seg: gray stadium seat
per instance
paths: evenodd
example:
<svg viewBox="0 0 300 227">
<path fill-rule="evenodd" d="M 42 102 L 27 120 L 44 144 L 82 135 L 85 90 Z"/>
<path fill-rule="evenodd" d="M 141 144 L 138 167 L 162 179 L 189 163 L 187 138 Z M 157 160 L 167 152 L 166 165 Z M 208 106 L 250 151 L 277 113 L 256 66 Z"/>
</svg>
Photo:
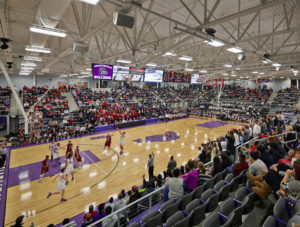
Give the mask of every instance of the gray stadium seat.
<svg viewBox="0 0 300 227">
<path fill-rule="evenodd" d="M 214 194 L 214 191 L 211 189 L 210 189 L 206 190 L 206 191 L 202 193 L 201 198 L 202 200 L 207 201 L 208 200 L 210 196 Z"/>
<path fill-rule="evenodd" d="M 300 212 L 300 201 L 299 199 L 296 203 L 294 210 L 296 214 L 297 213 Z"/>
<path fill-rule="evenodd" d="M 192 200 L 193 196 L 193 192 L 189 192 L 191 193 L 187 194 L 184 196 L 183 197 L 181 200 L 180 207 L 181 210 L 184 210 L 185 209 L 187 204 L 189 204 Z"/>
<path fill-rule="evenodd" d="M 184 219 L 185 217 L 182 211 L 177 211 L 177 212 L 172 215 L 172 216 L 168 218 L 166 223 L 165 227 L 170 227 L 172 226 L 179 221 Z"/>
<path fill-rule="evenodd" d="M 247 214 L 251 212 L 253 210 L 254 206 L 253 202 L 254 203 L 255 194 L 256 193 L 252 192 L 246 196 L 250 198 L 246 201 L 245 209 L 244 207 L 243 214 Z M 245 198 L 241 201 L 244 203 Z"/>
<path fill-rule="evenodd" d="M 232 183 L 227 183 L 229 184 L 226 184 L 222 187 L 220 191 L 221 193 L 219 199 L 219 201 L 223 201 L 227 199 L 229 195 L 230 190 L 232 185 Z"/>
<path fill-rule="evenodd" d="M 247 214 L 251 211 L 252 211 L 254 207 L 253 205 L 255 194 L 252 190 L 253 189 L 248 188 L 244 186 L 240 188 L 236 191 L 234 198 L 235 196 L 235 200 L 236 199 L 240 201 L 243 201 L 248 195 L 249 199 L 248 201 L 247 199 L 247 203 L 243 212 L 243 214 Z"/>
<path fill-rule="evenodd" d="M 190 213 L 196 208 L 201 205 L 201 203 L 199 199 L 195 199 L 192 201 L 186 206 L 185 211 L 189 213 Z"/>
<path fill-rule="evenodd" d="M 164 215 L 163 213 L 159 213 L 159 214 L 151 218 L 142 225 L 142 227 L 153 227 L 162 226 L 163 220 L 163 215 Z"/>
<path fill-rule="evenodd" d="M 286 200 L 283 198 L 281 196 L 274 206 L 273 211 L 273 215 L 278 218 L 282 220 L 287 222 L 292 216 L 291 210 L 289 206 L 286 204 Z"/>
<path fill-rule="evenodd" d="M 200 198 L 202 194 L 203 193 L 205 188 L 205 184 L 202 185 L 197 187 L 194 191 L 193 199 L 194 198 Z"/>
<path fill-rule="evenodd" d="M 223 172 L 219 172 L 221 173 L 216 174 L 214 178 L 214 184 L 218 183 L 221 179 L 222 181 L 223 176 Z"/>
<path fill-rule="evenodd" d="M 129 225 L 126 227 L 139 227 L 139 224 L 136 222 L 134 222 Z"/>
<path fill-rule="evenodd" d="M 230 182 L 234 177 L 235 176 L 231 173 L 229 174 L 225 177 L 225 181 Z"/>
<path fill-rule="evenodd" d="M 226 169 L 224 169 L 222 173 L 223 173 L 222 178 L 222 179 L 226 179 L 224 178 L 226 177 L 228 173 Z"/>
<path fill-rule="evenodd" d="M 299 224 L 300 222 L 300 214 L 296 214 L 288 221 L 287 226 L 288 227 L 293 227 L 293 225 L 291 224 L 295 223 Z"/>
<path fill-rule="evenodd" d="M 193 214 L 191 218 L 191 225 L 193 226 L 197 225 L 202 222 L 205 218 L 205 215 L 206 207 L 208 203 L 204 203 L 197 207 L 192 211 Z"/>
<path fill-rule="evenodd" d="M 169 206 L 175 203 L 176 201 L 177 200 L 171 199 L 169 200 L 162 204 L 162 205 L 159 210 L 162 211 L 163 211 Z"/>
<path fill-rule="evenodd" d="M 248 187 L 243 186 L 241 187 L 235 192 L 235 196 L 234 196 L 237 200 L 241 201 L 248 195 L 247 188 Z"/>
<path fill-rule="evenodd" d="M 142 217 L 141 223 L 144 223 L 151 218 L 155 216 L 159 213 L 157 210 L 153 210 L 151 211 Z"/>
<path fill-rule="evenodd" d="M 193 213 L 193 210 L 189 215 L 180 221 L 179 221 L 172 226 L 174 227 L 189 227 L 191 226 L 190 223 Z"/>
<path fill-rule="evenodd" d="M 205 190 L 213 188 L 214 184 L 214 180 L 216 179 L 213 178 L 209 180 L 205 183 Z"/>
<path fill-rule="evenodd" d="M 169 206 L 163 211 L 164 215 L 163 220 L 165 224 L 165 222 L 166 220 L 178 211 L 179 211 L 179 205 L 180 201 L 177 202 Z"/>
<path fill-rule="evenodd" d="M 272 227 L 276 226 L 276 222 L 273 216 L 268 216 L 268 217 L 264 222 L 262 226 L 263 227 Z"/>
<path fill-rule="evenodd" d="M 232 192 L 238 189 L 239 185 L 240 177 L 238 176 L 236 177 L 234 177 L 231 181 L 230 183 L 232 183 L 230 190 L 230 192 Z"/>
<path fill-rule="evenodd" d="M 225 182 L 226 181 L 223 180 L 219 181 L 219 182 L 215 184 L 213 188 L 218 191 L 221 190 L 222 187 L 224 186 Z"/>
<path fill-rule="evenodd" d="M 213 189 L 208 189 L 212 191 L 213 191 L 211 195 L 206 202 L 208 203 L 206 208 L 206 212 L 210 212 L 217 208 L 218 206 L 219 199 L 221 194 L 221 191 L 216 192 L 214 193 Z"/>
<path fill-rule="evenodd" d="M 232 214 L 228 217 L 224 217 L 221 213 L 217 212 L 218 213 L 214 213 L 207 218 L 206 218 L 202 224 L 202 227 L 218 227 L 231 226 L 233 219 L 233 214 Z M 228 219 L 228 223 L 227 221 Z"/>
</svg>

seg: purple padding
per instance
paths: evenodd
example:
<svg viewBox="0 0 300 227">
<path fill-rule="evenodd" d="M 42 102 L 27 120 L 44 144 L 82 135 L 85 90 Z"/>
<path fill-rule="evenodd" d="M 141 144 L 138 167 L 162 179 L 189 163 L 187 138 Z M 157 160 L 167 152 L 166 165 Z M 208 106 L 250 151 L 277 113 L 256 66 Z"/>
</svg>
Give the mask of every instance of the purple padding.
<svg viewBox="0 0 300 227">
<path fill-rule="evenodd" d="M 229 124 L 228 123 L 220 121 L 209 121 L 211 122 L 206 122 L 201 124 L 197 124 L 197 126 L 208 128 L 212 129 L 215 128 L 222 126 Z"/>
<path fill-rule="evenodd" d="M 115 127 L 114 125 L 109 125 L 107 126 L 102 126 L 96 127 L 94 128 L 94 132 L 99 132 L 111 130 L 116 128 Z"/>
<path fill-rule="evenodd" d="M 152 118 L 154 119 L 148 119 L 146 120 L 146 124 L 158 122 L 158 119 L 156 118 Z"/>
<path fill-rule="evenodd" d="M 41 162 L 35 162 L 37 163 L 33 163 L 9 169 L 9 172 L 8 187 L 12 187 L 20 184 L 25 183 L 39 179 L 40 175 L 41 167 Z M 86 151 L 81 152 L 81 154 L 83 161 L 83 165 L 95 163 L 100 161 L 100 159 L 96 157 L 93 153 L 88 150 Z M 52 162 L 49 162 L 49 171 L 47 175 L 45 176 L 51 176 L 57 174 L 60 170 L 60 165 L 53 166 Z M 65 156 L 64 156 L 60 158 L 60 162 L 63 163 L 65 162 Z M 76 161 L 74 163 L 74 167 L 78 169 L 78 165 Z"/>
</svg>

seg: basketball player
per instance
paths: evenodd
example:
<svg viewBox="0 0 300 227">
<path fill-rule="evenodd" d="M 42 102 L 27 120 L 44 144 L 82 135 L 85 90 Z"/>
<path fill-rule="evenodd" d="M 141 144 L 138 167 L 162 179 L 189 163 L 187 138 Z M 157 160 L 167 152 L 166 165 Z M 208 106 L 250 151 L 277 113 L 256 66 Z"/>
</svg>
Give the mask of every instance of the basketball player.
<svg viewBox="0 0 300 227">
<path fill-rule="evenodd" d="M 79 146 L 76 146 L 76 148 L 74 154 L 75 158 L 77 162 L 78 164 L 79 162 L 79 168 L 83 167 L 82 166 L 82 158 L 80 153 Z"/>
<path fill-rule="evenodd" d="M 40 177 L 38 181 L 38 183 L 41 183 L 42 181 L 42 177 L 43 179 L 44 175 L 48 173 L 49 169 L 49 155 L 46 155 L 45 159 L 42 161 L 42 167 Z"/>
<path fill-rule="evenodd" d="M 60 153 L 59 153 L 61 148 L 60 145 L 60 143 L 57 143 L 53 152 L 53 160 L 54 158 L 53 166 L 57 165 L 55 164 L 58 163 L 59 163 L 60 159 Z"/>
<path fill-rule="evenodd" d="M 103 150 L 104 152 L 107 146 L 109 149 L 110 152 L 111 140 L 112 135 L 113 137 L 114 132 L 111 134 L 108 133 L 106 136 L 106 140 Z"/>
<path fill-rule="evenodd" d="M 123 153 L 123 151 L 125 140 L 125 131 L 122 132 L 120 129 L 118 129 L 120 134 L 120 155 L 124 154 Z"/>
<path fill-rule="evenodd" d="M 54 150 L 56 145 L 55 145 L 54 141 L 51 141 L 50 145 L 49 143 L 49 148 L 51 152 L 51 161 L 53 161 L 53 156 Z"/>
<path fill-rule="evenodd" d="M 68 155 L 68 153 L 72 153 L 73 155 L 73 145 L 71 141 L 68 141 L 66 152 L 66 158 Z"/>
<path fill-rule="evenodd" d="M 60 172 L 61 173 L 57 174 L 53 181 L 53 183 L 55 182 L 58 177 L 59 179 L 57 186 L 57 191 L 52 193 L 53 192 L 49 192 L 48 196 L 46 197 L 48 198 L 54 194 L 60 194 L 61 192 L 61 199 L 60 201 L 62 202 L 67 201 L 64 197 L 65 189 L 66 185 L 65 183 L 66 177 L 64 173 L 65 173 L 66 168 L 64 167 L 63 167 Z"/>
<path fill-rule="evenodd" d="M 74 172 L 73 157 L 71 153 L 69 153 L 67 157 L 65 166 L 66 168 L 65 174 L 66 176 L 66 186 L 69 182 L 68 180 L 68 176 L 71 172 L 72 178 L 72 182 L 74 179 Z"/>
</svg>

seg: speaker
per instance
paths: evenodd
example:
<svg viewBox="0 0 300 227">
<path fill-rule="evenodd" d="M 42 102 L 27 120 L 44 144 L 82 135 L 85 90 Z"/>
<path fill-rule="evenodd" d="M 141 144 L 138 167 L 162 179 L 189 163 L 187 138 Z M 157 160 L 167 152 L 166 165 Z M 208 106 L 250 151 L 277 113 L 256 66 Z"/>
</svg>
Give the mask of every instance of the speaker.
<svg viewBox="0 0 300 227">
<path fill-rule="evenodd" d="M 134 17 L 119 13 L 120 12 L 114 12 L 113 17 L 113 23 L 114 25 L 119 26 L 126 27 L 132 29 L 134 25 Z"/>
<path fill-rule="evenodd" d="M 88 52 L 89 48 L 88 44 L 84 43 L 74 43 L 73 46 L 73 51 L 80 52 L 80 53 L 84 53 Z"/>
</svg>

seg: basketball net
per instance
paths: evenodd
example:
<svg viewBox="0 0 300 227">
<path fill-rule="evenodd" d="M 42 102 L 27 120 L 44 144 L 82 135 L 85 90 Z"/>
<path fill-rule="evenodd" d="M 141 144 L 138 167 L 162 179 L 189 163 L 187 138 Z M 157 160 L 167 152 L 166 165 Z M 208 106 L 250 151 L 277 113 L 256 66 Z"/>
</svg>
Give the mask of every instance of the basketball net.
<svg viewBox="0 0 300 227">
<path fill-rule="evenodd" d="M 223 92 L 224 88 L 224 79 L 215 79 L 215 84 L 217 91 L 217 108 L 220 108 L 220 98 Z"/>
</svg>

